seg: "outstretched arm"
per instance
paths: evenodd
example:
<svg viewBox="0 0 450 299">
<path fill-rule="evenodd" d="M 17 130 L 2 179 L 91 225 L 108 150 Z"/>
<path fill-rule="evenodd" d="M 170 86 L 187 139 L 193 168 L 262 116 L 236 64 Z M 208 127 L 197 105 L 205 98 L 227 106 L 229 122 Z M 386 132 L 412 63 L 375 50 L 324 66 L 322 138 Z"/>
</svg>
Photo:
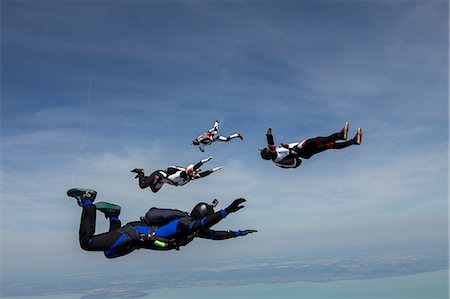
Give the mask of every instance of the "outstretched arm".
<svg viewBox="0 0 450 299">
<path fill-rule="evenodd" d="M 221 220 L 225 218 L 228 214 L 233 213 L 243 208 L 245 206 L 240 205 L 246 201 L 246 200 L 242 198 L 234 200 L 232 204 L 226 208 L 211 215 L 205 217 L 200 220 L 196 220 L 189 225 L 189 232 L 200 231 L 206 231 L 211 227 L 216 224 Z"/>
<path fill-rule="evenodd" d="M 217 166 L 219 167 L 215 167 L 209 170 L 203 171 L 204 172 L 199 172 L 197 177 L 194 177 L 194 179 L 202 178 L 209 175 L 210 174 L 219 170 L 223 167 L 221 166 Z"/>
<path fill-rule="evenodd" d="M 216 120 L 215 121 L 213 128 L 212 128 L 207 132 L 214 133 L 214 132 L 217 133 L 219 126 L 219 122 L 220 121 Z"/>
<path fill-rule="evenodd" d="M 277 156 L 276 147 L 274 143 L 273 135 L 272 134 L 272 128 L 268 128 L 266 136 L 268 145 L 269 153 L 271 159 L 274 160 L 275 160 Z"/>
<path fill-rule="evenodd" d="M 243 136 L 239 133 L 235 133 L 231 135 L 228 137 L 220 136 L 219 135 L 217 140 L 227 142 L 232 139 L 237 138 L 241 138 L 239 139 L 243 140 Z"/>
<path fill-rule="evenodd" d="M 224 231 L 206 230 L 208 231 L 203 231 L 198 234 L 198 237 L 207 239 L 218 240 L 223 240 L 233 238 L 240 236 L 244 236 L 250 233 L 258 232 L 255 230 L 248 230 L 228 231 Z"/>
<path fill-rule="evenodd" d="M 187 167 L 188 170 L 191 166 L 193 170 L 196 171 L 205 163 L 212 159 L 212 156 L 209 157 L 204 159 L 203 159 L 196 164 L 192 166 L 191 165 Z"/>
</svg>

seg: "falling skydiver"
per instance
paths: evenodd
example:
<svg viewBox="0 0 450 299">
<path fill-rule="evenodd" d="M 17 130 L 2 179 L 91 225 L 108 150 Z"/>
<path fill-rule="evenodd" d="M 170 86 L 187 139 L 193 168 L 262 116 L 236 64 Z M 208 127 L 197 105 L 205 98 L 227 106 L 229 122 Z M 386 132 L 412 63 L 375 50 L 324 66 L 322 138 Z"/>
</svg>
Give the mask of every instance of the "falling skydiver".
<svg viewBox="0 0 450 299">
<path fill-rule="evenodd" d="M 214 124 L 213 128 L 212 128 L 206 132 L 200 135 L 195 139 L 192 141 L 193 145 L 198 146 L 201 151 L 204 152 L 204 147 L 211 144 L 216 141 L 228 142 L 230 140 L 235 138 L 239 138 L 243 141 L 243 136 L 239 133 L 235 133 L 229 136 L 230 137 L 225 137 L 218 134 L 219 122 L 217 119 Z"/>
<path fill-rule="evenodd" d="M 80 188 L 73 188 L 67 191 L 67 195 L 76 199 L 78 203 L 82 208 L 81 222 L 79 232 L 79 239 L 81 248 L 87 251 L 103 251 L 107 258 L 114 258 L 128 254 L 136 249 L 165 250 L 177 250 L 191 242 L 195 237 L 217 240 L 223 240 L 245 235 L 256 232 L 256 230 L 217 231 L 209 229 L 230 214 L 243 208 L 243 204 L 246 200 L 242 198 L 237 199 L 225 209 L 215 212 L 214 206 L 203 202 L 196 205 L 190 213 L 175 210 L 151 208 L 140 221 L 130 222 L 123 227 L 118 217 L 120 213 L 120 206 L 104 202 L 93 204 L 97 194 L 95 190 Z M 109 232 L 95 234 L 96 210 L 103 212 L 110 223 Z"/>
<path fill-rule="evenodd" d="M 360 145 L 362 141 L 362 129 L 358 127 L 356 135 L 352 139 L 348 140 L 349 123 L 345 122 L 344 127 L 341 131 L 326 137 L 319 137 L 308 139 L 298 142 L 287 144 L 282 144 L 278 147 L 274 145 L 274 141 L 271 128 L 268 129 L 266 135 L 268 147 L 261 149 L 260 150 L 261 157 L 265 160 L 271 160 L 276 165 L 283 168 L 296 168 L 301 165 L 302 160 L 299 158 L 308 159 L 314 155 L 329 149 L 341 149 L 353 145 Z M 335 142 L 343 139 L 344 142 Z"/>
<path fill-rule="evenodd" d="M 165 170 L 157 170 L 148 176 L 145 176 L 143 169 L 139 168 L 135 168 L 130 172 L 136 173 L 135 179 L 137 177 L 140 188 L 144 189 L 148 187 L 155 193 L 159 191 L 165 183 L 170 185 L 177 186 L 181 186 L 187 184 L 189 181 L 205 177 L 212 173 L 217 171 L 221 169 L 221 166 L 212 168 L 211 170 L 201 171 L 200 168 L 202 165 L 212 159 L 212 157 L 208 157 L 200 161 L 196 165 L 192 164 L 186 167 L 186 168 L 178 166 L 170 166 Z"/>
</svg>

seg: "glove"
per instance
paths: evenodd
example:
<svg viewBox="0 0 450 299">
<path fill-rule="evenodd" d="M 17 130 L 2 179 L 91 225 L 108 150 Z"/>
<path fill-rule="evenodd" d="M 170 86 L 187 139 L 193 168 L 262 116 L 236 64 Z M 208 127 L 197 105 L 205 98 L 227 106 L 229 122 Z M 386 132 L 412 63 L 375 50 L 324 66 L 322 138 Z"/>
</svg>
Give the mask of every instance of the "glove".
<svg viewBox="0 0 450 299">
<path fill-rule="evenodd" d="M 206 163 L 207 162 L 213 158 L 212 156 L 209 157 L 202 160 L 201 161 L 202 163 Z"/>
<path fill-rule="evenodd" d="M 246 201 L 244 198 L 239 198 L 235 200 L 234 199 L 233 203 L 226 208 L 225 207 L 225 211 L 228 213 L 232 213 L 235 212 L 244 207 L 239 205 L 243 203 Z"/>
<path fill-rule="evenodd" d="M 267 133 L 267 135 L 272 135 L 272 128 L 268 128 Z"/>
<path fill-rule="evenodd" d="M 221 166 L 217 167 L 214 168 L 210 170 L 213 172 L 215 172 L 221 169 L 223 167 Z"/>
<path fill-rule="evenodd" d="M 236 236 L 244 236 L 251 233 L 257 232 L 257 230 L 240 230 L 235 232 Z"/>
</svg>

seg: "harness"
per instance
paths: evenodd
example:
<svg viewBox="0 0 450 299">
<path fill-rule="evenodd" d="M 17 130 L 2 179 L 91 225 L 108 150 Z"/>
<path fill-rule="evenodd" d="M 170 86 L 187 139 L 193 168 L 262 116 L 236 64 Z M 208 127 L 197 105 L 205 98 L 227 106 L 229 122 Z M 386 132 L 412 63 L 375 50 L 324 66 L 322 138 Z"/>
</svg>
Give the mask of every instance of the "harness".
<svg viewBox="0 0 450 299">
<path fill-rule="evenodd" d="M 143 242 L 150 242 L 157 247 L 161 248 L 165 248 L 170 246 L 175 248 L 175 249 L 179 250 L 179 246 L 173 241 L 165 238 L 157 237 L 155 234 L 157 226 L 148 226 L 140 222 L 135 223 L 129 223 L 125 226 L 117 230 L 122 234 L 114 243 L 108 250 L 104 251 L 105 255 L 110 258 L 117 257 L 127 252 L 140 248 L 139 244 Z M 125 245 L 128 241 L 130 244 L 125 248 L 119 249 L 121 245 Z"/>
</svg>

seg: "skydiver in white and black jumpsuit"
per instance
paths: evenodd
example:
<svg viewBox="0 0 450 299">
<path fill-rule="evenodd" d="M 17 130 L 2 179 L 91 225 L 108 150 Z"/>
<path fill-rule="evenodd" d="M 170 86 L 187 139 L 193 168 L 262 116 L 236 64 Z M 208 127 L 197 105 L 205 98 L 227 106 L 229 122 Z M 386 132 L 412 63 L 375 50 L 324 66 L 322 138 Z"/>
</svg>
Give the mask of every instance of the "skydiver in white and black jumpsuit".
<svg viewBox="0 0 450 299">
<path fill-rule="evenodd" d="M 297 168 L 302 162 L 300 158 L 307 159 L 318 153 L 331 149 L 341 149 L 355 144 L 360 145 L 362 141 L 362 129 L 358 128 L 355 137 L 347 141 L 348 135 L 349 123 L 345 122 L 344 127 L 341 131 L 325 137 L 319 137 L 308 139 L 298 142 L 287 144 L 283 144 L 279 147 L 275 146 L 271 128 L 269 128 L 266 135 L 268 146 L 267 148 L 260 149 L 261 157 L 265 160 L 271 160 L 276 165 L 283 168 Z M 342 140 L 345 142 L 335 142 Z"/>
<path fill-rule="evenodd" d="M 205 163 L 212 159 L 212 157 L 209 157 L 200 161 L 194 165 L 192 164 L 186 167 L 186 168 L 178 166 L 170 166 L 165 170 L 157 170 L 153 172 L 150 176 L 145 176 L 143 169 L 136 168 L 131 171 L 137 174 L 135 178 L 139 178 L 139 186 L 143 189 L 148 187 L 155 193 L 159 191 L 165 183 L 175 186 L 181 186 L 186 184 L 190 181 L 196 179 L 202 178 L 208 176 L 208 175 L 221 169 L 221 166 L 213 168 L 209 170 L 203 171 L 200 170 L 200 167 Z"/>
<path fill-rule="evenodd" d="M 214 124 L 213 128 L 212 128 L 206 132 L 200 135 L 195 139 L 193 141 L 193 145 L 199 146 L 199 148 L 203 153 L 204 151 L 204 147 L 211 144 L 216 141 L 228 142 L 230 140 L 235 138 L 239 138 L 243 141 L 243 136 L 239 133 L 235 133 L 229 136 L 230 137 L 225 137 L 218 134 L 219 121 L 217 119 Z"/>
</svg>

